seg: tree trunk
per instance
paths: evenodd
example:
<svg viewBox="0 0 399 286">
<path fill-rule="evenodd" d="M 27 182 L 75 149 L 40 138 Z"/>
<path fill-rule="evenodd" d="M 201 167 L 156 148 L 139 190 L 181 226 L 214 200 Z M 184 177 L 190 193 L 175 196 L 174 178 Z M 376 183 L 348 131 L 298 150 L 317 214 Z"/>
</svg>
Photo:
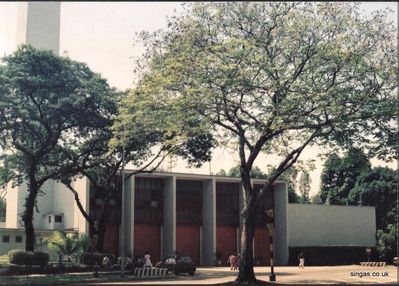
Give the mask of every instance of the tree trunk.
<svg viewBox="0 0 399 286">
<path fill-rule="evenodd" d="M 106 221 L 108 217 L 109 213 L 107 210 L 108 209 L 108 205 L 106 205 L 99 221 L 98 226 L 98 232 L 96 250 L 101 253 L 104 251 L 104 244 L 106 225 Z"/>
<path fill-rule="evenodd" d="M 76 204 L 78 207 L 78 208 L 83 216 L 89 224 L 91 226 L 94 224 L 93 220 L 90 216 L 86 211 L 83 206 L 80 200 L 78 192 L 69 184 L 65 184 L 69 190 L 73 193 Z"/>
<path fill-rule="evenodd" d="M 35 245 L 35 235 L 33 223 L 33 216 L 35 204 L 39 186 L 36 180 L 35 175 L 31 174 L 29 177 L 28 194 L 25 201 L 25 209 L 22 218 L 24 224 L 26 236 L 25 243 L 25 251 L 34 251 Z"/>
<path fill-rule="evenodd" d="M 248 203 L 246 212 L 243 217 L 243 226 L 241 236 L 241 257 L 239 269 L 239 274 L 236 281 L 241 282 L 250 282 L 248 283 L 256 282 L 256 279 L 253 267 L 253 241 L 255 232 L 256 224 L 256 206 L 254 198 L 251 197 L 253 196 L 251 193 Z"/>
</svg>

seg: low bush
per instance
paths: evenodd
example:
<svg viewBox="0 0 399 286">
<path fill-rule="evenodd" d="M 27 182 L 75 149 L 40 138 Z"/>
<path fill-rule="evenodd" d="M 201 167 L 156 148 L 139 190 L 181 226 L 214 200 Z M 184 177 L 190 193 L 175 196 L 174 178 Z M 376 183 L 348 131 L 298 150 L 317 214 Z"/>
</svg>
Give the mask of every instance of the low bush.
<svg viewBox="0 0 399 286">
<path fill-rule="evenodd" d="M 48 263 L 49 259 L 49 254 L 41 251 L 36 251 L 38 252 L 33 252 L 33 254 L 31 257 L 31 265 L 37 265 L 44 266 Z"/>
<path fill-rule="evenodd" d="M 44 266 L 48 263 L 49 259 L 49 254 L 39 251 L 35 252 L 31 252 L 20 250 L 10 250 L 8 254 L 10 262 L 10 263 L 18 265 L 35 265 Z"/>
<path fill-rule="evenodd" d="M 29 265 L 31 260 L 32 252 L 27 252 L 22 250 L 16 249 L 17 250 L 12 250 L 8 252 L 10 263 L 20 265 Z"/>
</svg>

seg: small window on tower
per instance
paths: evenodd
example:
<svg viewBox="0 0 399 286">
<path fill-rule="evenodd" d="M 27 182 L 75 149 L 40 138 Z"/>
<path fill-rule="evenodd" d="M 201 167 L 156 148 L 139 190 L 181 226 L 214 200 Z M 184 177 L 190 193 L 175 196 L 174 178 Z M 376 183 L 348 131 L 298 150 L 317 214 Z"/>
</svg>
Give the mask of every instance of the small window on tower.
<svg viewBox="0 0 399 286">
<path fill-rule="evenodd" d="M 62 221 L 62 216 L 58 215 L 55 215 L 54 220 L 56 223 L 61 223 Z"/>
<path fill-rule="evenodd" d="M 51 216 L 48 216 L 48 223 L 51 223 Z"/>
</svg>

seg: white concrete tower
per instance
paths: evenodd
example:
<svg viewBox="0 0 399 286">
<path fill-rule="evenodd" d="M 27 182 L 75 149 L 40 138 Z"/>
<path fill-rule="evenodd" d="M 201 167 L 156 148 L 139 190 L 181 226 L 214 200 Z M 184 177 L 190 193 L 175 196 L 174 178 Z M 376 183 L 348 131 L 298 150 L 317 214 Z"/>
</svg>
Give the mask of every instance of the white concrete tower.
<svg viewBox="0 0 399 286">
<path fill-rule="evenodd" d="M 29 44 L 38 49 L 51 50 L 56 54 L 59 55 L 60 35 L 60 14 L 61 2 L 26 2 L 24 3 L 20 3 L 18 14 L 18 19 L 17 42 L 18 45 L 25 44 Z"/>
</svg>

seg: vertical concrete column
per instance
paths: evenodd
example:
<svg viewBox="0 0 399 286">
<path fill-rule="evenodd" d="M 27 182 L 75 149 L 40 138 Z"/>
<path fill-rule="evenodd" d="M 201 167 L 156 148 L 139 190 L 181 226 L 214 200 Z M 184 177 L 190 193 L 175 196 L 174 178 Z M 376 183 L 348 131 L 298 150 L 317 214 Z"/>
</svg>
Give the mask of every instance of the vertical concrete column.
<svg viewBox="0 0 399 286">
<path fill-rule="evenodd" d="M 162 236 L 163 240 L 162 245 L 162 250 L 163 258 L 167 256 L 174 255 L 176 250 L 176 176 L 172 176 L 164 179 L 164 194 L 163 217 L 163 232 Z"/>
<path fill-rule="evenodd" d="M 274 251 L 275 265 L 287 265 L 289 256 L 288 249 L 288 238 L 287 215 L 288 193 L 287 184 L 283 182 L 284 183 L 277 183 L 273 185 L 274 191 L 274 204 L 275 202 L 274 211 L 275 220 L 274 237 Z"/>
<path fill-rule="evenodd" d="M 216 250 L 216 179 L 211 179 L 203 182 L 202 199 L 202 234 L 201 265 L 212 266 L 214 265 L 214 262 Z"/>
<path fill-rule="evenodd" d="M 125 182 L 125 215 L 124 213 L 125 219 L 125 233 L 120 235 L 120 241 L 124 238 L 125 252 L 126 255 L 130 254 L 130 253 L 134 255 L 133 251 L 134 249 L 134 217 L 135 207 L 134 209 L 135 203 L 135 176 L 130 176 L 132 177 L 127 178 Z"/>
<path fill-rule="evenodd" d="M 19 10 L 18 8 L 17 44 L 28 44 L 38 49 L 51 50 L 56 54 L 59 55 L 60 38 L 60 26 L 61 6 L 61 2 L 30 2 L 26 3 L 20 3 Z"/>
</svg>

